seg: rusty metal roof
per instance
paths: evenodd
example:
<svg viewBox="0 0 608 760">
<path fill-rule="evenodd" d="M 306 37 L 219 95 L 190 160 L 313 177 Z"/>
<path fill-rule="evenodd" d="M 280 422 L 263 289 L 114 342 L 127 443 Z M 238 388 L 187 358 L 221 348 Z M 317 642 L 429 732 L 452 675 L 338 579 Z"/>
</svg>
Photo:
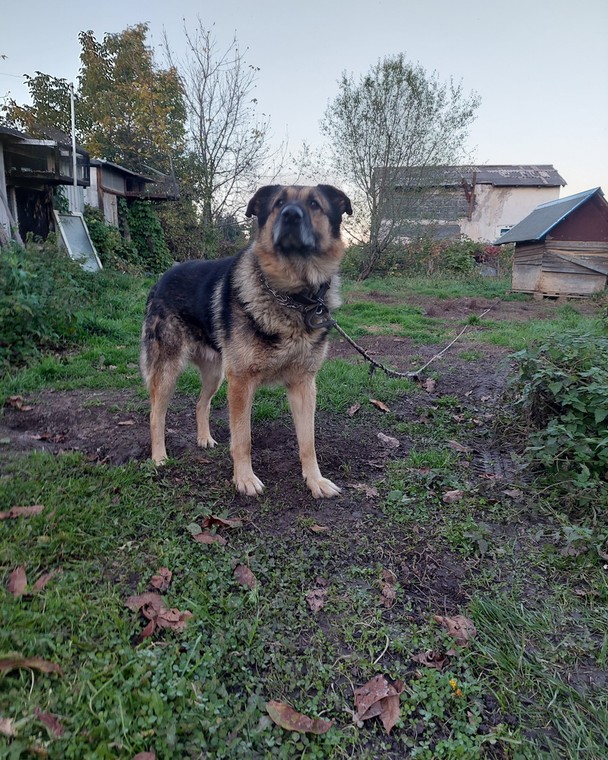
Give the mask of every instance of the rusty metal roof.
<svg viewBox="0 0 608 760">
<path fill-rule="evenodd" d="M 528 241 L 541 241 L 556 226 L 568 216 L 592 197 L 597 194 L 604 195 L 601 186 L 590 190 L 539 205 L 526 217 L 496 241 L 496 245 Z"/>
<path fill-rule="evenodd" d="M 397 167 L 385 169 L 376 169 L 375 173 L 379 176 L 385 175 L 394 187 L 433 186 L 460 186 L 465 182 L 469 184 L 487 184 L 499 187 L 558 187 L 566 185 L 566 182 L 552 165 L 465 165 L 461 166 Z"/>
</svg>

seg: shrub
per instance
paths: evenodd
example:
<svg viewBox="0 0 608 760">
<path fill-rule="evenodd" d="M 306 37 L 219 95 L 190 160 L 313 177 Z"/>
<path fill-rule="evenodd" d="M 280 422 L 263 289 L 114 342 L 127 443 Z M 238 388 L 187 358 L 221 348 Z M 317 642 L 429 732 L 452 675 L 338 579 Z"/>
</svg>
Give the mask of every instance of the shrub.
<svg viewBox="0 0 608 760">
<path fill-rule="evenodd" d="M 162 273 L 174 263 L 165 239 L 159 219 L 151 202 L 146 200 L 135 200 L 128 208 L 122 198 L 119 207 L 125 228 L 126 237 L 130 238 L 138 253 L 138 264 L 145 270 L 152 273 Z"/>
<path fill-rule="evenodd" d="M 86 293 L 85 280 L 95 275 L 84 273 L 56 244 L 54 236 L 50 236 L 43 245 L 29 241 L 25 248 L 12 244 L 0 250 L 0 373 L 4 373 L 10 365 L 22 363 L 37 353 L 42 348 L 58 347 L 67 343 L 76 335 L 78 328 L 76 313 Z"/>
<path fill-rule="evenodd" d="M 530 426 L 527 452 L 532 461 L 541 465 L 560 480 L 571 480 L 575 485 L 587 487 L 592 483 L 608 479 L 608 338 L 569 332 L 555 337 L 544 344 L 526 349 L 515 354 L 516 372 L 515 380 L 516 404 Z"/>
<path fill-rule="evenodd" d="M 92 240 L 103 266 L 121 271 L 130 272 L 141 268 L 140 256 L 137 248 L 133 242 L 124 239 L 119 229 L 107 223 L 101 210 L 90 206 L 85 206 L 84 216 Z"/>
</svg>

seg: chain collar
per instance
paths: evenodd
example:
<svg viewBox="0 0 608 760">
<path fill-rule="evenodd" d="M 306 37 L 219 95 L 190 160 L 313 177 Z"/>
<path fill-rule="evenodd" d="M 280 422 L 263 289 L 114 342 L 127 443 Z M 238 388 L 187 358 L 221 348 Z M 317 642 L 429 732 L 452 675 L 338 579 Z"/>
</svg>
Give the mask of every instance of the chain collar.
<svg viewBox="0 0 608 760">
<path fill-rule="evenodd" d="M 331 282 L 323 283 L 317 292 L 309 296 L 305 293 L 298 293 L 293 295 L 279 292 L 271 287 L 260 266 L 259 271 L 260 280 L 264 288 L 284 307 L 298 311 L 303 315 L 304 322 L 309 329 L 331 328 L 336 324 L 324 300 L 326 294 Z"/>
</svg>

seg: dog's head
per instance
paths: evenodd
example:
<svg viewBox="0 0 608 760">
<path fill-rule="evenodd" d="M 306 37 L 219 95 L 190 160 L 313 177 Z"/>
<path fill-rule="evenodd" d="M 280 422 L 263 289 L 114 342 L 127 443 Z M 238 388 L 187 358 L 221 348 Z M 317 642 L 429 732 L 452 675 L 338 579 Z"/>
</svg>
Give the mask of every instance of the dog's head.
<svg viewBox="0 0 608 760">
<path fill-rule="evenodd" d="M 259 228 L 258 239 L 262 246 L 289 257 L 310 257 L 327 255 L 340 239 L 340 227 L 343 213 L 352 214 L 351 202 L 343 192 L 330 185 L 304 186 L 291 186 L 273 185 L 260 188 L 249 202 L 246 217 L 257 216 Z"/>
</svg>

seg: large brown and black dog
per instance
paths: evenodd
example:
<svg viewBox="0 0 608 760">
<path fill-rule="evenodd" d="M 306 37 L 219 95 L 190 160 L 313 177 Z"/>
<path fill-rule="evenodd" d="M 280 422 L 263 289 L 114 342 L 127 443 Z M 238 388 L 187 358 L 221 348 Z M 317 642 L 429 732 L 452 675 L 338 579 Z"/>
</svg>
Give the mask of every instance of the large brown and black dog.
<svg viewBox="0 0 608 760">
<path fill-rule="evenodd" d="M 174 265 L 150 291 L 142 333 L 141 370 L 151 398 L 150 422 L 153 460 L 159 464 L 167 459 L 165 444 L 165 417 L 178 378 L 190 361 L 199 368 L 202 386 L 196 409 L 198 446 L 209 447 L 216 445 L 209 428 L 210 401 L 226 375 L 227 381 L 234 482 L 241 493 L 251 495 L 261 494 L 264 485 L 253 472 L 251 458 L 251 411 L 254 394 L 259 385 L 285 385 L 297 435 L 303 476 L 314 497 L 334 497 L 341 489 L 321 475 L 316 457 L 314 431 L 316 396 L 315 376 L 326 356 L 328 333 L 332 323 L 329 310 L 339 305 L 338 267 L 345 251 L 339 233 L 343 213 L 352 214 L 350 199 L 341 191 L 327 184 L 312 187 L 272 185 L 260 188 L 249 203 L 246 214 L 258 218 L 258 237 L 237 256 L 213 261 L 196 260 Z"/>
</svg>

